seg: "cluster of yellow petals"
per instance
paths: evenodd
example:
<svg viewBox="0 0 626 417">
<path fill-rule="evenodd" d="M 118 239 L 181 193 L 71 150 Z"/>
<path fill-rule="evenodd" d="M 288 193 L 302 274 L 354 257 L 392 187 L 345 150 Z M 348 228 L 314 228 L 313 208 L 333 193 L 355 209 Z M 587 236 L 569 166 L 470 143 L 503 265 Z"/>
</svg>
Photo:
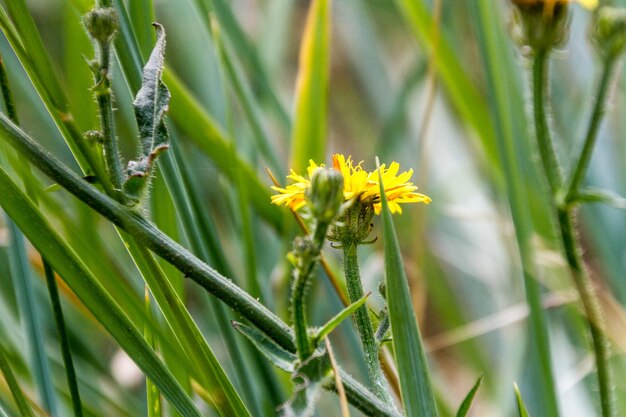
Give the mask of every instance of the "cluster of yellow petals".
<svg viewBox="0 0 626 417">
<path fill-rule="evenodd" d="M 357 198 L 364 203 L 373 205 L 376 215 L 381 212 L 381 201 L 378 171 L 366 172 L 361 166 L 362 162 L 354 164 L 350 156 L 346 157 L 336 153 L 333 157 L 333 168 L 342 174 L 344 181 L 344 200 L 348 201 Z M 400 168 L 398 162 L 392 162 L 388 168 L 384 163 L 380 168 L 385 192 L 391 213 L 403 213 L 400 204 L 409 203 L 430 203 L 431 199 L 426 195 L 416 192 L 417 188 L 409 181 L 413 173 L 412 169 L 398 174 Z M 271 197 L 273 204 L 280 205 L 285 205 L 296 212 L 306 204 L 306 191 L 310 186 L 310 180 L 316 170 L 324 165 L 318 165 L 310 159 L 306 177 L 298 174 L 292 170 L 288 178 L 294 182 L 284 188 L 278 187 L 271 188 L 279 193 Z"/>
</svg>

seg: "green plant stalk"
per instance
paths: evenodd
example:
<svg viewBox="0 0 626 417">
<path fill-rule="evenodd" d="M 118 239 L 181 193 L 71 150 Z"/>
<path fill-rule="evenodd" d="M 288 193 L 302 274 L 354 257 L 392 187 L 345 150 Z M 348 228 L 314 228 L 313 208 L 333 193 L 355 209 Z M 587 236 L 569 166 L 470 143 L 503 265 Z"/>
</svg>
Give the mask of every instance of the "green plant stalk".
<svg viewBox="0 0 626 417">
<path fill-rule="evenodd" d="M 607 97 L 611 81 L 613 78 L 617 61 L 616 57 L 611 56 L 606 58 L 597 91 L 597 93 L 585 139 L 575 164 L 568 183 L 568 187 L 564 203 L 567 204 L 574 202 L 578 196 L 581 184 L 587 171 L 596 141 L 600 123 L 605 112 Z"/>
<path fill-rule="evenodd" d="M 590 330 L 596 365 L 602 417 L 612 417 L 615 413 L 615 396 L 613 388 L 612 375 L 609 365 L 610 349 L 604 332 L 605 320 L 590 278 L 586 271 L 579 242 L 574 229 L 575 217 L 574 206 L 567 204 L 567 199 L 561 202 L 560 187 L 562 183 L 559 164 L 547 130 L 543 132 L 537 129 L 537 140 L 542 156 L 543 169 L 551 185 L 553 204 L 555 208 L 563 251 L 583 307 Z M 574 170 L 567 197 L 578 194 L 578 188 L 590 159 L 606 99 L 613 64 L 609 59 L 605 65 L 591 119 L 579 161 Z M 546 76 L 545 69 L 547 53 L 537 53 L 534 58 L 533 67 L 533 99 L 535 106 L 534 113 L 536 126 L 543 126 L 547 129 L 547 119 L 544 105 L 546 87 L 544 83 Z M 557 185 L 557 189 L 552 189 L 553 185 Z"/>
<path fill-rule="evenodd" d="M 374 331 L 367 307 L 363 305 L 354 312 L 354 318 L 361 340 L 368 374 L 374 393 L 381 399 L 389 404 L 393 404 L 393 400 L 388 388 L 387 382 L 381 367 L 379 356 L 378 357 L 379 346 L 376 340 Z M 354 303 L 364 296 L 359 269 L 357 253 L 357 242 L 342 242 L 344 270 L 345 275 L 347 292 L 351 303 Z"/>
<path fill-rule="evenodd" d="M 94 75 L 95 87 L 95 93 L 101 129 L 103 147 L 104 149 L 105 164 L 112 185 L 115 190 L 122 190 L 122 186 L 124 181 L 124 176 L 118 146 L 118 142 L 113 115 L 113 105 L 109 74 L 110 72 L 111 41 L 104 42 L 96 41 L 97 51 L 97 58 L 99 62 L 98 72 Z"/>
<path fill-rule="evenodd" d="M 162 417 L 162 408 L 160 392 L 158 391 L 158 387 L 148 378 L 146 378 L 146 393 L 147 415 L 149 417 Z M 148 345 L 156 351 L 156 344 L 153 332 L 152 331 L 149 326 L 145 326 L 144 331 L 144 336 Z M 147 315 L 154 316 L 151 307 L 149 286 L 146 283 L 145 288 L 145 302 Z"/>
<path fill-rule="evenodd" d="M 532 65 L 533 111 L 535 132 L 541 161 L 551 193 L 553 198 L 559 190 L 563 181 L 562 175 L 561 171 L 547 119 L 547 115 L 545 107 L 547 88 L 549 50 L 535 50 Z"/>
<path fill-rule="evenodd" d="M 0 114 L 0 136 L 35 166 L 61 186 L 132 236 L 140 243 L 174 266 L 195 282 L 243 316 L 282 347 L 291 352 L 295 352 L 295 344 L 292 330 L 274 314 L 227 278 L 205 264 L 183 247 L 165 235 L 152 224 L 128 208 L 107 196 L 83 180 L 53 157 L 7 118 L 4 114 Z M 382 402 L 345 372 L 340 373 L 350 402 L 361 410 L 367 415 L 397 417 L 398 413 Z"/>
<path fill-rule="evenodd" d="M 83 415 L 75 368 L 74 368 L 69 340 L 67 333 L 56 280 L 54 275 L 54 271 L 49 263 L 45 259 L 43 263 L 45 276 L 54 315 L 55 324 L 60 342 L 63 360 L 74 413 L 75 416 L 80 417 Z"/>
<path fill-rule="evenodd" d="M 308 323 L 306 311 L 306 296 L 310 287 L 310 280 L 314 268 L 319 259 L 322 247 L 325 241 L 326 235 L 329 225 L 326 223 L 317 223 L 312 234 L 306 237 L 312 245 L 312 251 L 300 255 L 299 264 L 295 269 L 291 301 L 291 306 L 293 314 L 292 318 L 294 327 L 296 343 L 296 350 L 299 361 L 303 362 L 311 356 L 316 347 L 312 345 L 312 340 L 308 333 Z"/>
</svg>

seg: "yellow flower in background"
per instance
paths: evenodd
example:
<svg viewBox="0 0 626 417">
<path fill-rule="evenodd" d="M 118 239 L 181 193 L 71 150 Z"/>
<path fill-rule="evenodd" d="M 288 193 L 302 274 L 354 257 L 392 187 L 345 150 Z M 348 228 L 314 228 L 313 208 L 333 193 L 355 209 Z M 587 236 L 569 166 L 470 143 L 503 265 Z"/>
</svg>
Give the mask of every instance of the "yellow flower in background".
<svg viewBox="0 0 626 417">
<path fill-rule="evenodd" d="M 371 204 L 378 215 L 381 210 L 381 202 L 378 171 L 367 172 L 362 167 L 362 162 L 355 164 L 350 156 L 346 157 L 337 153 L 333 157 L 333 168 L 342 174 L 344 181 L 344 201 L 350 201 L 356 199 L 364 204 Z M 431 199 L 426 195 L 416 192 L 417 188 L 413 183 L 409 181 L 413 173 L 412 169 L 399 174 L 400 167 L 397 162 L 393 162 L 388 168 L 383 163 L 381 170 L 384 186 L 390 209 L 392 213 L 403 213 L 400 204 L 411 203 L 430 203 Z M 306 205 L 306 190 L 311 186 L 311 178 L 316 169 L 325 165 L 318 165 L 311 159 L 306 178 L 292 171 L 288 178 L 294 182 L 284 188 L 278 187 L 271 188 L 279 193 L 271 197 L 272 203 L 279 205 L 286 205 L 295 212 Z"/>
</svg>

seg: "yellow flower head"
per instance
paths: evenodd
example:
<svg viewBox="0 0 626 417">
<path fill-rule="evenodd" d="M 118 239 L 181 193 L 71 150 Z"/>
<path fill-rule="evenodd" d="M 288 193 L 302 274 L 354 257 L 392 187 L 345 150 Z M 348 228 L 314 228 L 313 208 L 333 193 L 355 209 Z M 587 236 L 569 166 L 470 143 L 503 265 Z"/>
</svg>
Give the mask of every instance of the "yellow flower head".
<svg viewBox="0 0 626 417">
<path fill-rule="evenodd" d="M 361 167 L 362 161 L 355 165 L 350 156 L 346 157 L 336 153 L 333 157 L 333 168 L 342 174 L 344 181 L 344 198 L 346 202 L 356 199 L 365 204 L 372 204 L 376 213 L 379 214 L 381 210 L 381 202 L 378 171 L 368 172 Z M 393 162 L 388 168 L 382 164 L 381 170 L 384 186 L 390 209 L 392 213 L 402 213 L 401 203 L 430 203 L 431 199 L 427 196 L 416 192 L 417 188 L 409 181 L 412 175 L 412 169 L 398 174 L 400 168 L 398 162 Z M 306 190 L 311 186 L 311 178 L 315 170 L 325 165 L 318 165 L 311 159 L 306 177 L 299 175 L 292 170 L 288 178 L 294 182 L 284 188 L 278 187 L 271 187 L 279 193 L 271 197 L 273 204 L 284 205 L 295 211 L 306 205 Z"/>
</svg>

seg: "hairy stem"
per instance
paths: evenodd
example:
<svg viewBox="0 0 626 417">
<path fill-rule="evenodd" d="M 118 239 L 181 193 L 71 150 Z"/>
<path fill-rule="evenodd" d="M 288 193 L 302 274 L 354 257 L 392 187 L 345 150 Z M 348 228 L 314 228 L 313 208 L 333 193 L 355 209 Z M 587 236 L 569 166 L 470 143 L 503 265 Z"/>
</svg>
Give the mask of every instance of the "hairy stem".
<svg viewBox="0 0 626 417">
<path fill-rule="evenodd" d="M 546 96 L 548 91 L 546 82 L 548 77 L 548 61 L 549 53 L 545 49 L 536 51 L 532 65 L 533 109 L 535 132 L 542 164 L 549 186 L 550 191 L 554 196 L 559 189 L 562 183 L 562 175 L 559 164 L 547 118 L 547 114 L 545 106 Z"/>
<path fill-rule="evenodd" d="M 384 401 L 393 405 L 393 400 L 389 391 L 385 377 L 382 370 L 378 354 L 379 346 L 376 340 L 372 323 L 366 305 L 363 305 L 354 312 L 354 318 L 362 343 L 369 378 L 373 386 L 373 392 Z M 352 304 L 364 296 L 358 264 L 357 251 L 357 243 L 353 241 L 342 243 L 344 268 L 347 291 Z"/>
<path fill-rule="evenodd" d="M 605 112 L 607 97 L 611 80 L 613 77 L 616 64 L 616 58 L 610 57 L 605 60 L 602 74 L 600 80 L 591 117 L 585 138 L 578 157 L 574 165 L 566 195 L 565 203 L 573 202 L 576 198 L 579 192 L 580 186 L 587 170 L 594 149 L 601 120 Z"/>
</svg>

